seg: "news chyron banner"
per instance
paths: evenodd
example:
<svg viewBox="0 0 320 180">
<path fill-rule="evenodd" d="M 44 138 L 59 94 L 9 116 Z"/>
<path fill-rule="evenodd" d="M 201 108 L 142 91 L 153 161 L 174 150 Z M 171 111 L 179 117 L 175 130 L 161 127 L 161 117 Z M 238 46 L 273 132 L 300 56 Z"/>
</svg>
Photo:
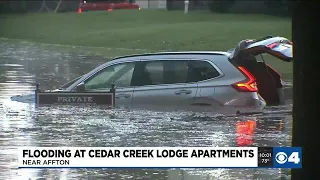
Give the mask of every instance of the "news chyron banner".
<svg viewBox="0 0 320 180">
<path fill-rule="evenodd" d="M 19 168 L 302 168 L 302 152 L 301 148 L 295 147 L 20 147 L 18 151 L 19 163 Z"/>
</svg>

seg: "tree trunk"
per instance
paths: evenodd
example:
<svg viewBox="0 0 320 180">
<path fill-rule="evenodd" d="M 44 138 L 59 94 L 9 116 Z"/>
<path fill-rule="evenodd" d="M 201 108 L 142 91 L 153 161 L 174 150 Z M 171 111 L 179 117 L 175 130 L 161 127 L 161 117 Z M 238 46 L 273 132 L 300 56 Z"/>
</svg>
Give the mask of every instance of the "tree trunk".
<svg viewBox="0 0 320 180">
<path fill-rule="evenodd" d="M 51 10 L 47 7 L 46 0 L 43 0 L 42 3 L 41 8 L 40 6 L 39 12 L 43 12 L 41 11 L 46 10 L 48 12 Z"/>
<path fill-rule="evenodd" d="M 62 2 L 62 0 L 59 0 L 59 1 L 54 11 L 56 13 L 58 11 L 60 6 Z"/>
</svg>

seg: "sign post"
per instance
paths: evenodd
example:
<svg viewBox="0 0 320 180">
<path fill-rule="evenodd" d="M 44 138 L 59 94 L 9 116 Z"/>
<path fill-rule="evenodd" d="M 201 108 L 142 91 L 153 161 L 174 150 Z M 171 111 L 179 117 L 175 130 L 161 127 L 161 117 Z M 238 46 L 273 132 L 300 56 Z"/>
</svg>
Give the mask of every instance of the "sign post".
<svg viewBox="0 0 320 180">
<path fill-rule="evenodd" d="M 115 107 L 115 87 L 113 84 L 110 90 L 111 91 L 101 92 L 42 92 L 39 87 L 39 84 L 36 84 L 35 95 L 35 101 L 36 105 L 48 105 L 52 104 L 57 105 L 70 105 L 88 104 L 101 105 L 105 105 L 111 107 Z"/>
</svg>

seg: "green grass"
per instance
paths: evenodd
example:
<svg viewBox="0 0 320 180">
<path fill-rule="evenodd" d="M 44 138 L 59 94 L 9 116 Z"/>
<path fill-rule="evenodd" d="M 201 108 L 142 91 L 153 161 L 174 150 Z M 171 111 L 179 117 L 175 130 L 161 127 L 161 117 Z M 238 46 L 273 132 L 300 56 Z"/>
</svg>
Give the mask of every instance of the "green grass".
<svg viewBox="0 0 320 180">
<path fill-rule="evenodd" d="M 291 38 L 291 20 L 282 18 L 258 15 L 220 14 L 215 14 L 208 12 L 191 12 L 186 15 L 181 11 L 149 10 L 144 10 L 140 11 L 134 10 L 120 10 L 109 13 L 107 12 L 92 12 L 79 14 L 75 13 L 64 13 L 56 14 L 52 13 L 42 14 L 10 15 L 0 15 L 0 37 L 12 39 L 22 39 L 26 41 L 51 44 L 55 44 L 54 48 L 65 50 L 74 50 L 85 51 L 93 53 L 98 53 L 108 57 L 138 53 L 160 51 L 197 50 L 227 50 L 233 48 L 239 40 L 250 38 L 257 38 L 272 34 Z M 285 78 L 291 78 L 292 70 L 292 64 L 279 62 L 271 58 L 268 62 L 281 72 L 283 73 Z"/>
</svg>

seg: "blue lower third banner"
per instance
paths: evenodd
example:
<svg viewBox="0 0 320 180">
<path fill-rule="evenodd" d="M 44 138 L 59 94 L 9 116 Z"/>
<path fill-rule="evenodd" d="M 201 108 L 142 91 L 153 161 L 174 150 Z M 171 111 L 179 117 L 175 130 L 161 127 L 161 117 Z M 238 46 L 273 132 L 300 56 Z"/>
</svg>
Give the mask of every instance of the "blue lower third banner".
<svg viewBox="0 0 320 180">
<path fill-rule="evenodd" d="M 19 168 L 302 168 L 302 153 L 301 148 L 291 147 L 19 147 L 18 152 Z"/>
</svg>

